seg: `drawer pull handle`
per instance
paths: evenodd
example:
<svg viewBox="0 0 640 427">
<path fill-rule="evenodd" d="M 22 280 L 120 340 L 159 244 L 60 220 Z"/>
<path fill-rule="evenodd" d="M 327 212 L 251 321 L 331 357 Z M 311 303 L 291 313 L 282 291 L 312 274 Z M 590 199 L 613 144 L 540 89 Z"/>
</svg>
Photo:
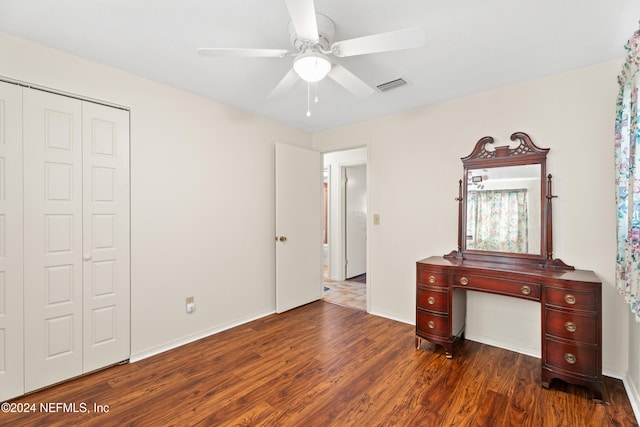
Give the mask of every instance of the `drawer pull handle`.
<svg viewBox="0 0 640 427">
<path fill-rule="evenodd" d="M 567 331 L 570 332 L 575 332 L 577 327 L 576 328 L 576 324 L 573 322 L 566 322 L 564 326 Z"/>
<path fill-rule="evenodd" d="M 573 305 L 576 303 L 576 299 L 574 295 L 570 294 L 566 294 L 564 297 L 564 301 L 568 304 Z"/>
<path fill-rule="evenodd" d="M 427 324 L 427 325 L 430 329 L 434 329 L 435 327 L 435 322 L 433 321 L 429 321 Z"/>
<path fill-rule="evenodd" d="M 466 277 L 462 277 L 460 280 L 460 284 L 465 285 L 466 285 L 470 282 L 469 281 Z"/>
<path fill-rule="evenodd" d="M 570 353 L 566 353 L 564 356 L 565 361 L 570 364 L 575 364 L 577 360 L 575 355 L 574 355 Z"/>
<path fill-rule="evenodd" d="M 531 294 L 531 288 L 527 285 L 523 285 L 521 288 L 521 292 L 523 295 L 527 295 Z"/>
<path fill-rule="evenodd" d="M 430 296 L 427 300 L 428 304 L 432 305 L 435 304 L 436 301 L 434 297 Z"/>
<path fill-rule="evenodd" d="M 432 284 L 436 283 L 437 280 L 436 279 L 434 276 L 430 276 L 428 280 L 429 283 Z"/>
</svg>

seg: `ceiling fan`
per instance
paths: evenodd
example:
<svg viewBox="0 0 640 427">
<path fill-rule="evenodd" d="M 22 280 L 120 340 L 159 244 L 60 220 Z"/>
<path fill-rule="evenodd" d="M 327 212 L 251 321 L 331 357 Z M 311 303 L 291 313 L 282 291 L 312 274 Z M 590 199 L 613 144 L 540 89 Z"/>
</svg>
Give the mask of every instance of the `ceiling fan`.
<svg viewBox="0 0 640 427">
<path fill-rule="evenodd" d="M 313 0 L 285 0 L 291 19 L 289 26 L 290 41 L 296 51 L 291 53 L 286 49 L 220 48 L 201 48 L 196 50 L 199 55 L 210 57 L 252 57 L 275 58 L 294 57 L 292 68 L 269 94 L 268 99 L 273 99 L 281 96 L 294 86 L 301 79 L 310 83 L 322 80 L 326 75 L 357 97 L 365 97 L 375 92 L 370 86 L 349 71 L 343 66 L 330 60 L 331 55 L 338 58 L 360 55 L 421 47 L 425 42 L 425 34 L 421 28 L 411 28 L 334 42 L 335 24 L 328 16 L 316 14 Z"/>
</svg>

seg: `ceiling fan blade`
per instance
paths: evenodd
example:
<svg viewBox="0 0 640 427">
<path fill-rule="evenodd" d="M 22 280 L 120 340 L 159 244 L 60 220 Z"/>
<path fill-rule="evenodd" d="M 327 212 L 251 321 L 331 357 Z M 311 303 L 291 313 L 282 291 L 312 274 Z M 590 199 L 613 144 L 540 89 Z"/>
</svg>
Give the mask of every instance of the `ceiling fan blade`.
<svg viewBox="0 0 640 427">
<path fill-rule="evenodd" d="M 240 48 L 197 48 L 197 53 L 202 56 L 209 57 L 264 57 L 268 58 L 273 57 L 273 58 L 284 57 L 288 54 L 288 51 L 283 49 L 262 49 Z"/>
<path fill-rule="evenodd" d="M 291 89 L 299 80 L 299 76 L 292 67 L 289 71 L 272 91 L 268 96 L 267 99 L 276 99 L 280 97 Z"/>
<path fill-rule="evenodd" d="M 371 95 L 374 91 L 372 88 L 341 65 L 335 64 L 327 75 L 354 95 L 359 98 L 362 98 Z"/>
<path fill-rule="evenodd" d="M 425 31 L 421 28 L 416 27 L 396 31 L 383 33 L 351 39 L 341 41 L 334 43 L 331 47 L 332 52 L 335 56 L 344 57 L 382 52 L 422 47 L 425 43 L 426 39 Z"/>
<path fill-rule="evenodd" d="M 314 0 L 286 0 L 286 4 L 290 15 L 293 26 L 297 34 L 301 39 L 316 42 L 318 41 L 318 30 L 315 11 Z"/>
</svg>

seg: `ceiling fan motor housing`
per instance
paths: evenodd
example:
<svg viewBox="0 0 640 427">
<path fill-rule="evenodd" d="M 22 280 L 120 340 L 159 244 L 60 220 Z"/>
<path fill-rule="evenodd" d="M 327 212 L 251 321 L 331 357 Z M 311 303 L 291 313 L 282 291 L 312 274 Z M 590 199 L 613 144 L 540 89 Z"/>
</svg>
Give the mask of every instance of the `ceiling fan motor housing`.
<svg viewBox="0 0 640 427">
<path fill-rule="evenodd" d="M 333 41 L 335 33 L 335 24 L 330 18 L 322 14 L 316 14 L 316 18 L 318 31 L 318 41 L 317 43 L 299 38 L 291 21 L 289 24 L 288 29 L 290 36 L 290 41 L 293 47 L 300 52 L 303 52 L 316 45 L 322 51 L 328 51 Z"/>
</svg>

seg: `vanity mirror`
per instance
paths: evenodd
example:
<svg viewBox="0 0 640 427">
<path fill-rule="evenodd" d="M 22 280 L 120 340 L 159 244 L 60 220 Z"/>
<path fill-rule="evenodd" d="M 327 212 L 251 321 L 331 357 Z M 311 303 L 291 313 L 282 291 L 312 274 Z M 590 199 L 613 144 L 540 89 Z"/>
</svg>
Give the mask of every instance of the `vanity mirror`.
<svg viewBox="0 0 640 427">
<path fill-rule="evenodd" d="M 549 149 L 537 147 L 526 133 L 516 132 L 511 135 L 511 140 L 518 142 L 517 146 L 495 146 L 493 137 L 481 137 L 470 155 L 463 158 L 463 179 L 459 181 L 458 245 L 458 249 L 444 257 L 508 263 L 529 264 L 548 267 L 573 269 L 552 256 L 552 208 L 551 175 L 546 176 L 546 157 Z"/>
</svg>

